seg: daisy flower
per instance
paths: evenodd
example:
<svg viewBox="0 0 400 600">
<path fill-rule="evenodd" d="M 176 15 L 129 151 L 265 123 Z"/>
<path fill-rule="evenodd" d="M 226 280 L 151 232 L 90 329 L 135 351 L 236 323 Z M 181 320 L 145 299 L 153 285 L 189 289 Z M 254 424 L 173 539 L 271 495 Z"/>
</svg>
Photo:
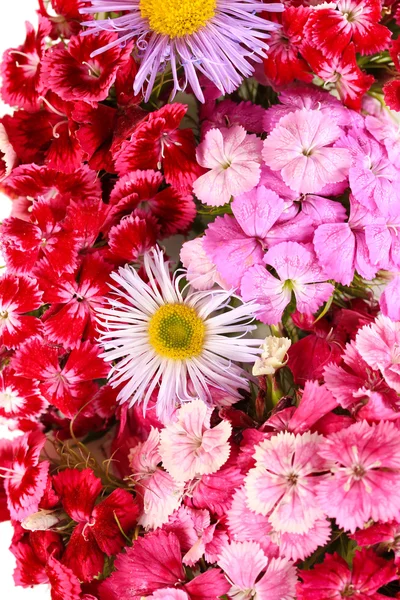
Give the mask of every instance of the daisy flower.
<svg viewBox="0 0 400 600">
<path fill-rule="evenodd" d="M 253 62 L 261 62 L 266 57 L 268 32 L 276 30 L 279 26 L 258 15 L 263 11 L 282 12 L 283 4 L 264 4 L 262 0 L 162 0 L 92 0 L 90 6 L 79 11 L 86 14 L 124 12 L 122 16 L 84 23 L 88 28 L 88 32 L 115 31 L 119 32 L 119 39 L 93 52 L 92 57 L 107 50 L 113 46 L 135 38 L 137 48 L 141 57 L 141 64 L 134 82 L 134 90 L 137 95 L 146 83 L 145 101 L 149 100 L 157 75 L 169 65 L 174 86 L 172 96 L 190 84 L 197 98 L 204 103 L 204 97 L 199 81 L 198 72 L 206 76 L 220 91 L 222 95 L 233 92 L 241 83 L 244 78 L 251 76 L 254 71 Z"/>
<path fill-rule="evenodd" d="M 171 415 L 177 401 L 191 400 L 195 397 L 208 402 L 212 400 L 209 386 L 220 389 L 239 399 L 238 388 L 248 389 L 248 375 L 235 361 L 253 363 L 255 356 L 259 354 L 262 340 L 242 337 L 256 327 L 250 324 L 258 306 L 254 304 L 243 304 L 235 308 L 229 306 L 231 292 L 221 289 L 206 291 L 195 291 L 187 285 L 181 292 L 179 284 L 186 273 L 171 278 L 167 262 L 162 251 L 156 249 L 144 256 L 144 269 L 148 283 L 128 264 L 110 275 L 119 287 L 111 286 L 114 293 L 108 300 L 109 306 L 98 308 L 101 330 L 100 341 L 105 351 L 103 357 L 114 364 L 109 375 L 112 387 L 121 386 L 118 398 L 120 402 L 129 401 L 130 406 L 142 400 L 145 409 L 154 390 L 158 387 L 157 415 L 161 418 Z M 188 377 L 191 381 L 193 393 L 188 391 Z"/>
</svg>

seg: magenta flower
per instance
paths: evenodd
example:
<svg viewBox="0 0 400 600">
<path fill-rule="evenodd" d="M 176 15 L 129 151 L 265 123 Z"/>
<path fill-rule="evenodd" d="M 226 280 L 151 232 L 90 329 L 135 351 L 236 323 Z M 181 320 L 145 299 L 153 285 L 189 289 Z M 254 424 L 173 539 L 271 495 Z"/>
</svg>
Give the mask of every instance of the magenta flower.
<svg viewBox="0 0 400 600">
<path fill-rule="evenodd" d="M 209 225 L 204 238 L 203 246 L 208 256 L 216 266 L 221 276 L 227 283 L 235 288 L 239 286 L 242 276 L 249 267 L 258 264 L 262 264 L 264 253 L 263 248 L 266 244 L 266 237 L 269 231 L 284 210 L 284 201 L 274 192 L 262 186 L 258 186 L 251 191 L 236 197 L 231 206 L 234 216 L 225 215 L 217 218 L 214 222 Z"/>
<path fill-rule="evenodd" d="M 158 73 L 169 65 L 174 84 L 172 96 L 189 84 L 200 101 L 204 103 L 204 96 L 199 81 L 197 70 L 213 82 L 222 95 L 232 92 L 239 87 L 243 78 L 251 76 L 254 71 L 254 62 L 260 62 L 266 57 L 268 32 L 277 29 L 277 25 L 257 15 L 263 11 L 282 12 L 282 4 L 265 4 L 260 0 L 182 0 L 178 2 L 153 0 L 91 0 L 91 7 L 81 9 L 81 13 L 88 14 L 124 11 L 125 15 L 112 19 L 95 20 L 84 24 L 92 32 L 110 31 L 119 33 L 119 40 L 95 51 L 92 57 L 119 43 L 125 43 L 134 37 L 141 56 L 141 64 L 134 82 L 134 90 L 137 95 L 142 87 L 146 86 L 145 101 L 149 100 Z M 178 74 L 179 68 L 183 69 L 183 78 Z"/>
<path fill-rule="evenodd" d="M 295 242 L 283 242 L 271 248 L 264 257 L 264 262 L 275 269 L 277 277 L 269 273 L 266 269 L 259 265 L 255 265 L 244 274 L 241 284 L 241 294 L 244 300 L 255 300 L 263 306 L 257 317 L 267 324 L 276 324 L 281 320 L 284 309 L 291 300 L 292 291 L 296 298 L 298 311 L 307 314 L 313 314 L 330 296 L 334 289 L 332 284 L 323 282 L 326 278 L 318 264 L 315 255 L 303 245 Z"/>
<path fill-rule="evenodd" d="M 351 162 L 350 153 L 343 148 L 333 148 L 332 144 L 342 136 L 342 130 L 335 122 L 327 119 L 321 111 L 302 109 L 288 114 L 281 118 L 276 126 L 264 142 L 263 157 L 266 164 L 274 171 L 279 170 L 285 183 L 293 190 L 300 193 L 319 193 L 327 183 L 339 183 L 346 179 Z"/>
<path fill-rule="evenodd" d="M 249 472 L 246 478 L 245 486 L 249 508 L 263 515 L 269 515 L 269 520 L 276 531 L 291 533 L 306 533 L 323 515 L 316 502 L 316 489 L 327 468 L 325 461 L 317 452 L 319 446 L 322 440 L 322 435 L 306 433 L 297 435 L 287 432 L 282 432 L 268 440 L 264 440 L 256 447 L 255 452 L 256 465 Z"/>
<path fill-rule="evenodd" d="M 230 201 L 231 197 L 249 191 L 255 187 L 260 179 L 261 171 L 260 165 L 261 159 L 262 141 L 254 135 L 248 135 L 242 126 L 236 126 L 229 129 L 213 129 L 208 132 L 201 144 L 197 148 L 196 155 L 198 163 L 209 170 L 194 182 L 193 189 L 197 197 L 203 202 L 211 206 L 221 206 Z"/>
<path fill-rule="evenodd" d="M 258 600 L 295 600 L 295 588 L 297 580 L 295 568 L 291 562 L 281 558 L 273 558 L 269 561 L 259 544 L 255 542 L 233 542 L 224 548 L 218 563 L 225 573 L 232 586 L 229 592 L 229 597 L 241 599 L 254 598 Z"/>
<path fill-rule="evenodd" d="M 331 435 L 320 445 L 318 452 L 321 457 L 332 463 L 332 476 L 320 482 L 317 492 L 319 504 L 329 518 L 334 518 L 340 527 L 352 532 L 363 527 L 366 522 L 370 520 L 386 522 L 400 517 L 400 506 L 398 500 L 400 489 L 400 444 L 399 431 L 393 423 L 383 421 L 378 424 L 369 425 L 365 420 Z"/>
</svg>

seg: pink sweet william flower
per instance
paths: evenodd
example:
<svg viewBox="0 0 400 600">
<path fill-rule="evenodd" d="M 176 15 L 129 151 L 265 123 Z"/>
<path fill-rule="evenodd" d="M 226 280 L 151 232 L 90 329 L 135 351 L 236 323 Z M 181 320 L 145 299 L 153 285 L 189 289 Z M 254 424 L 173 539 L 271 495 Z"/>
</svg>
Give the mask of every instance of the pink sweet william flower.
<svg viewBox="0 0 400 600">
<path fill-rule="evenodd" d="M 312 570 L 302 570 L 298 572 L 303 582 L 297 584 L 297 600 L 341 600 L 345 597 L 353 597 L 365 600 L 371 599 L 378 600 L 385 598 L 383 594 L 377 593 L 378 589 L 397 578 L 395 566 L 393 562 L 377 556 L 372 550 L 362 550 L 355 553 L 351 570 L 343 558 L 336 553 L 326 555 L 324 562 L 315 566 Z"/>
<path fill-rule="evenodd" d="M 158 430 L 152 427 L 147 440 L 136 445 L 129 453 L 129 464 L 133 473 L 132 478 L 135 482 L 135 488 L 138 493 L 137 497 L 141 512 L 138 523 L 147 529 L 159 527 L 168 521 L 171 514 L 179 507 L 183 491 L 183 485 L 175 481 L 171 475 L 158 466 L 162 461 L 159 449 L 160 434 Z"/>
<path fill-rule="evenodd" d="M 296 242 L 282 242 L 269 249 L 264 258 L 264 262 L 274 268 L 278 277 L 273 276 L 266 269 L 259 265 L 252 266 L 244 275 L 241 282 L 241 295 L 245 301 L 255 300 L 263 306 L 258 314 L 258 318 L 268 324 L 276 324 L 281 320 L 284 309 L 291 300 L 293 292 L 297 302 L 297 311 L 312 315 L 330 296 L 334 289 L 332 284 L 323 282 L 326 278 L 313 253 L 303 245 Z"/>
<path fill-rule="evenodd" d="M 269 561 L 260 546 L 257 542 L 248 541 L 246 542 L 233 542 L 222 551 L 218 564 L 224 571 L 227 578 L 232 586 L 228 593 L 229 597 L 241 599 L 252 598 L 259 600 L 295 600 L 295 589 L 297 580 L 295 568 L 291 562 L 281 558 L 273 558 Z"/>
<path fill-rule="evenodd" d="M 377 245 L 377 240 L 369 240 L 366 236 L 366 229 L 377 220 L 366 208 L 350 197 L 350 215 L 348 222 L 324 223 L 315 229 L 313 244 L 320 263 L 326 272 L 331 278 L 344 285 L 348 285 L 352 282 L 355 271 L 368 280 L 373 279 L 378 268 L 371 262 L 369 249 Z M 379 234 L 384 226 L 380 225 Z M 389 240 L 390 235 L 388 230 Z"/>
<path fill-rule="evenodd" d="M 307 433 L 295 435 L 288 432 L 282 432 L 277 435 L 260 443 L 255 450 L 256 465 L 249 472 L 246 478 L 245 486 L 249 508 L 263 515 L 269 515 L 269 520 L 275 530 L 290 533 L 306 533 L 323 514 L 316 502 L 316 490 L 319 482 L 324 478 L 323 474 L 328 468 L 325 460 L 318 455 L 317 451 L 322 441 L 322 437 L 315 433 Z"/>
<path fill-rule="evenodd" d="M 45 436 L 40 431 L 36 430 L 5 444 L 0 447 L 0 477 L 5 477 L 5 487 L 8 508 L 12 519 L 21 520 L 38 510 L 39 503 L 45 491 L 48 475 L 49 461 L 40 461 L 40 455 L 46 440 Z"/>
<path fill-rule="evenodd" d="M 221 206 L 229 202 L 232 197 L 249 191 L 258 184 L 261 173 L 260 165 L 261 159 L 262 141 L 254 135 L 248 135 L 243 126 L 235 126 L 230 128 L 214 129 L 207 132 L 204 139 L 198 147 L 196 153 L 198 164 L 210 170 L 199 177 L 193 184 L 194 193 L 202 202 L 211 206 Z"/>
<path fill-rule="evenodd" d="M 280 217 L 284 209 L 284 201 L 274 192 L 263 186 L 257 186 L 256 188 L 235 198 L 231 205 L 234 216 L 225 215 L 221 217 L 217 217 L 214 222 L 209 225 L 204 236 L 203 246 L 208 256 L 216 266 L 220 274 L 227 283 L 235 288 L 239 286 L 244 273 L 251 265 L 262 264 L 264 253 L 263 249 L 266 245 L 266 237 L 271 228 Z"/>
<path fill-rule="evenodd" d="M 217 472 L 222 465 L 227 461 L 230 453 L 230 445 L 228 441 L 232 431 L 232 427 L 228 421 L 222 421 L 211 429 L 210 421 L 213 409 L 208 407 L 202 400 L 195 400 L 182 406 L 177 414 L 177 421 L 165 427 L 160 433 L 160 454 L 162 458 L 163 465 L 176 481 L 188 481 L 196 476 L 211 474 Z"/>
<path fill-rule="evenodd" d="M 381 315 L 378 316 L 373 324 L 364 326 L 358 333 L 356 337 L 356 347 L 361 356 L 371 368 L 381 371 L 388 385 L 400 394 L 400 322 L 394 322 L 388 317 Z"/>
<path fill-rule="evenodd" d="M 399 431 L 393 423 L 383 421 L 377 424 L 369 425 L 365 420 L 330 435 L 320 445 L 318 452 L 322 458 L 332 463 L 332 475 L 319 483 L 317 492 L 319 504 L 329 518 L 335 518 L 338 526 L 351 532 L 363 527 L 366 522 L 370 520 L 386 522 L 400 517 L 400 508 L 398 500 L 400 489 L 400 446 Z"/>
<path fill-rule="evenodd" d="M 277 125 L 264 142 L 263 153 L 263 158 L 266 164 L 274 171 L 280 171 L 284 181 L 290 188 L 299 193 L 316 193 L 321 191 L 326 184 L 340 182 L 346 179 L 351 162 L 350 154 L 342 148 L 332 148 L 332 144 L 342 136 L 342 130 L 336 123 L 327 119 L 321 111 L 303 109 L 292 112 L 281 118 Z"/>
</svg>

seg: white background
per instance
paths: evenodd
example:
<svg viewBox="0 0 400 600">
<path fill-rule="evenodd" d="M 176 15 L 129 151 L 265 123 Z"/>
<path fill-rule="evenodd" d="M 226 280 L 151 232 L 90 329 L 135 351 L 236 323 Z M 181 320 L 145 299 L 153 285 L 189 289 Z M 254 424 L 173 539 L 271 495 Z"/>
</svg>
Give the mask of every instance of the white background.
<svg viewBox="0 0 400 600">
<path fill-rule="evenodd" d="M 29 19 L 36 27 L 37 19 L 35 12 L 37 5 L 37 0 L 0 0 L 0 56 L 7 47 L 15 47 L 21 44 L 25 37 L 25 21 Z M 13 557 L 8 549 L 12 533 L 12 529 L 9 523 L 0 523 L 0 580 L 1 584 L 0 593 L 1 597 L 8 600 L 50 600 L 48 586 L 37 586 L 33 588 L 27 588 L 15 587 L 12 577 L 14 566 Z M 9 208 L 7 199 L 0 195 L 0 221 L 7 215 Z M 0 115 L 11 110 L 0 101 Z M 0 437 L 4 436 L 4 431 L 0 429 Z"/>
</svg>

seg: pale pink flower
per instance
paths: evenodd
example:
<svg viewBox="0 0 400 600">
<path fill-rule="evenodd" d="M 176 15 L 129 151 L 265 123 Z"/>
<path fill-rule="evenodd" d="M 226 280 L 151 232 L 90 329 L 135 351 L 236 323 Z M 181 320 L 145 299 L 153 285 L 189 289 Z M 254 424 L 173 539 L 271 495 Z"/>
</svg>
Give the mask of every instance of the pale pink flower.
<svg viewBox="0 0 400 600">
<path fill-rule="evenodd" d="M 261 171 L 260 167 L 261 159 L 262 141 L 254 135 L 249 135 L 242 126 L 235 126 L 230 128 L 214 129 L 207 132 L 204 139 L 197 148 L 196 155 L 198 163 L 202 166 L 210 170 L 195 181 L 193 185 L 194 192 L 199 199 L 206 204 L 213 206 L 221 206 L 229 202 L 231 197 L 249 191 L 256 186 L 260 178 Z"/>
<path fill-rule="evenodd" d="M 325 461 L 316 453 L 322 440 L 322 435 L 307 433 L 295 435 L 288 432 L 282 432 L 277 435 L 263 441 L 255 448 L 256 466 L 249 471 L 245 481 L 245 486 L 249 508 L 263 515 L 269 515 L 269 520 L 275 530 L 290 533 L 306 533 L 323 514 L 316 502 L 316 489 L 328 467 Z"/>
<path fill-rule="evenodd" d="M 180 253 L 180 258 L 183 265 L 187 270 L 186 278 L 194 289 L 199 290 L 206 290 L 210 289 L 216 284 L 225 289 L 228 287 L 218 272 L 215 265 L 211 262 L 204 248 L 204 237 L 186 241 L 182 246 Z"/>
<path fill-rule="evenodd" d="M 224 548 L 218 563 L 225 573 L 232 586 L 228 593 L 229 597 L 239 600 L 247 600 L 251 598 L 255 600 L 294 600 L 297 579 L 296 570 L 292 563 L 282 558 L 273 558 L 269 561 L 258 543 L 249 541 L 245 542 L 233 542 Z"/>
<path fill-rule="evenodd" d="M 329 522 L 323 518 L 317 519 L 313 526 L 305 533 L 301 534 L 295 533 L 285 533 L 274 531 L 267 517 L 256 513 L 248 508 L 245 488 L 241 488 L 235 493 L 231 507 L 227 513 L 227 524 L 231 539 L 235 541 L 254 541 L 258 543 L 268 558 L 280 556 L 294 561 L 303 560 L 309 556 L 320 546 L 324 546 L 330 538 L 331 530 Z"/>
<path fill-rule="evenodd" d="M 244 274 L 241 284 L 241 294 L 244 300 L 256 300 L 262 307 L 258 314 L 258 318 L 268 324 L 276 324 L 281 320 L 284 309 L 290 301 L 293 292 L 296 298 L 298 311 L 307 314 L 314 314 L 331 295 L 334 289 L 332 284 L 323 282 L 326 277 L 318 263 L 314 253 L 304 246 L 295 242 L 283 242 L 269 249 L 264 258 L 264 262 L 274 268 L 278 277 L 273 276 L 266 269 L 259 265 L 255 265 Z"/>
<path fill-rule="evenodd" d="M 350 153 L 343 148 L 333 148 L 332 144 L 342 136 L 342 130 L 334 121 L 327 119 L 321 111 L 302 109 L 288 114 L 281 118 L 276 126 L 264 142 L 263 157 L 266 164 L 273 170 L 279 170 L 285 183 L 296 192 L 303 193 L 316 193 L 321 191 L 326 184 L 339 182 L 346 179 L 351 162 Z"/>
<path fill-rule="evenodd" d="M 162 589 L 155 591 L 151 596 L 147 596 L 148 600 L 190 600 L 188 595 L 185 591 L 177 589 L 171 588 Z"/>
<path fill-rule="evenodd" d="M 400 505 L 398 500 L 400 492 L 400 440 L 399 431 L 392 422 L 382 422 L 370 425 L 365 420 L 330 435 L 319 445 L 318 454 L 324 459 L 332 463 L 332 475 L 320 482 L 317 491 L 319 504 L 327 516 L 335 519 L 339 527 L 353 532 L 358 528 L 363 528 L 364 524 L 369 520 L 386 522 L 400 517 Z"/>
<path fill-rule="evenodd" d="M 359 353 L 369 366 L 376 370 L 380 370 L 388 385 L 393 388 L 396 392 L 400 393 L 400 322 L 395 322 L 383 315 L 379 315 L 371 325 L 366 325 L 360 329 L 356 337 L 356 347 Z"/>
<path fill-rule="evenodd" d="M 160 453 L 164 467 L 176 481 L 185 482 L 197 476 L 215 473 L 228 459 L 230 452 L 229 438 L 233 429 L 228 421 L 222 421 L 211 429 L 210 421 L 213 410 L 200 400 L 195 400 L 183 405 L 177 413 L 177 421 L 163 429 L 160 436 Z"/>
<path fill-rule="evenodd" d="M 231 205 L 234 216 L 225 215 L 221 217 L 217 217 L 214 222 L 209 225 L 204 236 L 203 247 L 211 261 L 215 264 L 220 274 L 227 283 L 233 287 L 237 288 L 245 271 L 250 267 L 256 264 L 262 264 L 266 243 L 265 239 L 269 231 L 280 216 L 284 208 L 284 201 L 274 192 L 262 186 L 257 186 L 256 188 L 235 198 Z"/>
<path fill-rule="evenodd" d="M 159 443 L 160 435 L 158 430 L 152 427 L 148 439 L 131 449 L 129 453 L 129 462 L 133 473 L 132 478 L 135 482 L 135 488 L 137 492 L 137 499 L 142 509 L 138 522 L 147 529 L 159 527 L 168 521 L 171 514 L 179 507 L 183 493 L 183 485 L 175 481 L 170 474 L 164 471 L 159 465 L 161 461 L 159 450 Z"/>
</svg>

